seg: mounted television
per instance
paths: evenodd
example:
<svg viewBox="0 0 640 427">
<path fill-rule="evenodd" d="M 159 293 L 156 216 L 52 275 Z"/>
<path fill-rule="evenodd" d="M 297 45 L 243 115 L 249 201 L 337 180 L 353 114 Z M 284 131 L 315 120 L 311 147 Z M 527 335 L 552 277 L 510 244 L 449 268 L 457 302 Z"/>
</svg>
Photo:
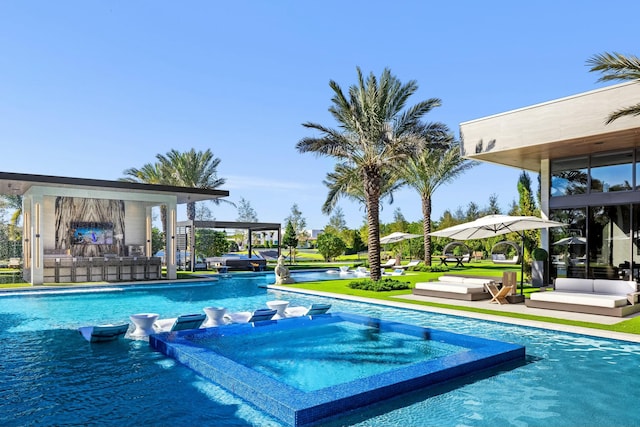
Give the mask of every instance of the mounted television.
<svg viewBox="0 0 640 427">
<path fill-rule="evenodd" d="M 113 244 L 113 230 L 114 228 L 113 223 L 105 222 L 72 222 L 70 225 L 72 235 L 71 240 L 72 244 L 78 245 L 83 244 L 108 245 Z"/>
</svg>

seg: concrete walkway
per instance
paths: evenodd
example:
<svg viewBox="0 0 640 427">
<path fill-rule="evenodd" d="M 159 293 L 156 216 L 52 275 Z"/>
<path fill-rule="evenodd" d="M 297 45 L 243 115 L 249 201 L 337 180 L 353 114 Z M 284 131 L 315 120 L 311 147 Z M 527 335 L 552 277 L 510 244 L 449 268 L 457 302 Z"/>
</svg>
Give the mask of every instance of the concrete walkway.
<svg viewBox="0 0 640 427">
<path fill-rule="evenodd" d="M 567 325 L 544 321 L 523 319 L 503 316 L 499 313 L 518 313 L 549 318 L 561 319 L 594 323 L 605 325 L 612 325 L 640 315 L 639 313 L 623 318 L 590 314 L 533 308 L 527 307 L 523 304 L 490 304 L 489 300 L 473 301 L 466 301 L 432 297 L 418 296 L 410 294 L 395 297 L 398 301 L 388 301 L 334 293 L 307 290 L 285 286 L 267 285 L 269 289 L 323 296 L 345 300 L 376 304 L 451 315 L 544 329 L 620 340 L 640 343 L 640 335 Z M 460 310 L 420 305 L 411 302 L 416 301 L 423 301 L 465 307 L 471 307 L 495 311 L 497 314 L 489 314 Z"/>
</svg>

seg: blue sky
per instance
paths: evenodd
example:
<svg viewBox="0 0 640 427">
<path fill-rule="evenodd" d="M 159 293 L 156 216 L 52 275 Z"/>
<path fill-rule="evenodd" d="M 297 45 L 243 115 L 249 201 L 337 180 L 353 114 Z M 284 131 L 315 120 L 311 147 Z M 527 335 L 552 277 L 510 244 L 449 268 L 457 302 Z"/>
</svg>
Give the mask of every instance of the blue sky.
<svg viewBox="0 0 640 427">
<path fill-rule="evenodd" d="M 1 171 L 117 180 L 125 169 L 155 161 L 155 155 L 171 150 L 210 149 L 221 161 L 219 172 L 232 201 L 248 200 L 262 222 L 282 222 L 297 203 L 310 228 L 323 228 L 329 220 L 320 210 L 327 193 L 322 181 L 333 168 L 333 160 L 296 152 L 295 145 L 302 137 L 315 135 L 300 124 L 310 121 L 334 127 L 335 123 L 327 111 L 332 93 L 328 84 L 333 78 L 345 89 L 356 81 L 356 68 L 379 75 L 386 66 L 402 81 L 416 80 L 420 88 L 409 104 L 436 96 L 443 104 L 424 119 L 446 123 L 457 136 L 460 123 L 474 119 L 602 87 L 585 63 L 593 54 L 612 51 L 639 55 L 637 25 L 640 3 L 631 0 L 607 4 L 600 1 L 352 1 L 134 1 L 23 1 L 0 1 L 0 137 L 2 149 Z M 494 193 L 505 211 L 517 196 L 516 183 L 520 170 L 483 164 L 434 193 L 432 219 L 436 220 L 447 209 L 465 208 L 471 200 L 483 208 Z M 394 205 L 384 205 L 380 221 L 390 222 L 397 207 L 410 222 L 421 219 L 420 197 L 410 189 L 396 194 Z M 364 210 L 353 202 L 340 203 L 349 227 L 356 228 L 363 224 Z M 236 220 L 238 211 L 229 205 L 211 206 L 217 220 Z"/>
</svg>

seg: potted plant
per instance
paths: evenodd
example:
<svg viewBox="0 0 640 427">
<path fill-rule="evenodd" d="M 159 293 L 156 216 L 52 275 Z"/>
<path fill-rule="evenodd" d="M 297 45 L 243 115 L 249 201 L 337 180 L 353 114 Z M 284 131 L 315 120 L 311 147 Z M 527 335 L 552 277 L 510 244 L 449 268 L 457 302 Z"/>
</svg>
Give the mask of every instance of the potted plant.
<svg viewBox="0 0 640 427">
<path fill-rule="evenodd" d="M 548 251 L 543 248 L 535 248 L 532 252 L 532 285 L 535 287 L 540 287 L 544 286 L 545 282 L 545 268 L 548 258 Z"/>
</svg>

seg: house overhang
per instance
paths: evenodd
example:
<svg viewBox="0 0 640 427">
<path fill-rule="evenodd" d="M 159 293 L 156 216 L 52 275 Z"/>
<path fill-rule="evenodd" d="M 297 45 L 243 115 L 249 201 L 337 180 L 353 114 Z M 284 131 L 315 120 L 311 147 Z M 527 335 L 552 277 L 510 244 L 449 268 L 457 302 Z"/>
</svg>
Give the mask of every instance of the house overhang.
<svg viewBox="0 0 640 427">
<path fill-rule="evenodd" d="M 553 159 L 640 147 L 640 117 L 629 116 L 620 118 L 609 124 L 605 123 L 609 115 L 614 111 L 637 104 L 640 100 L 640 83 L 632 82 L 612 86 L 511 111 L 461 123 L 460 128 L 462 154 L 465 158 L 539 172 L 542 159 Z"/>
</svg>

